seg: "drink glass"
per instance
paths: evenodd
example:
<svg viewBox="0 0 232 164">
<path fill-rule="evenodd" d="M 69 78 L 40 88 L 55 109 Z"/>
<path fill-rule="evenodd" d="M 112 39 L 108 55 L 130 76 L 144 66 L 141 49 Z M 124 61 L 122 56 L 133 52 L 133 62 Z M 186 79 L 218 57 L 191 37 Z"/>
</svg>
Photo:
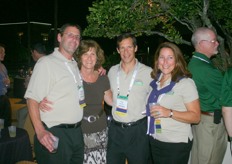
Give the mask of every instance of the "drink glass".
<svg viewBox="0 0 232 164">
<path fill-rule="evenodd" d="M 4 129 L 4 119 L 0 119 L 0 129 Z"/>
<path fill-rule="evenodd" d="M 151 109 L 152 106 L 156 106 L 160 104 L 156 102 L 151 102 L 153 103 L 149 103 L 149 108 Z"/>
<path fill-rule="evenodd" d="M 12 137 L 16 137 L 16 126 L 9 126 L 8 128 L 9 132 L 9 136 Z"/>
<path fill-rule="evenodd" d="M 53 148 L 54 148 L 52 152 L 50 153 L 56 153 L 58 148 L 59 140 L 59 138 L 55 136 L 54 135 L 55 141 L 53 138 Z"/>
</svg>

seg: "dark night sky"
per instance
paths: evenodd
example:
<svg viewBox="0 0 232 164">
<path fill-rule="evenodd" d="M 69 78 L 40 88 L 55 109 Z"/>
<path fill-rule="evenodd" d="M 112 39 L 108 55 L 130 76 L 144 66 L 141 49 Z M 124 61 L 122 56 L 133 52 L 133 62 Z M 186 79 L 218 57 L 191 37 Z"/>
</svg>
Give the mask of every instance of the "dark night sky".
<svg viewBox="0 0 232 164">
<path fill-rule="evenodd" d="M 56 0 L 0 0 L 0 25 L 6 23 L 12 23 L 27 22 L 29 14 L 29 22 L 40 22 L 52 24 L 52 27 L 54 27 L 54 1 Z M 24 58 L 21 58 L 22 49 L 25 50 L 28 46 L 28 42 L 26 34 L 26 30 L 24 30 L 25 34 L 20 41 L 16 32 L 22 32 L 25 26 L 15 26 L 1 26 L 0 37 L 0 42 L 6 45 L 6 56 L 4 61 L 9 70 L 17 66 L 17 64 L 15 64 L 25 60 Z M 57 25 L 58 28 L 62 26 L 65 23 L 76 23 L 80 25 L 84 29 L 87 25 L 86 16 L 89 14 L 88 7 L 92 6 L 92 2 L 95 0 L 57 0 L 58 4 Z M 101 38 L 91 38 L 98 42 L 102 47 L 107 54 L 111 53 L 112 49 L 115 50 L 115 43 L 108 45 L 109 41 L 102 40 Z M 40 40 L 31 38 L 31 44 L 41 40 L 41 37 L 40 33 L 36 33 L 30 32 L 33 33 L 32 37 L 39 36 Z M 53 38 L 50 38 L 48 44 L 51 49 L 54 42 Z M 53 36 L 51 33 L 49 36 Z"/>
<path fill-rule="evenodd" d="M 0 19 L 0 23 L 24 22 L 28 21 L 27 20 L 27 15 L 29 15 L 30 19 L 30 21 L 39 22 L 49 23 L 53 25 L 54 25 L 54 1 L 56 0 L 1 0 Z M 86 16 L 89 12 L 88 11 L 88 7 L 92 5 L 92 1 L 94 0 L 57 0 L 58 4 L 58 27 L 59 27 L 63 24 L 69 22 L 71 22 L 79 24 L 82 28 L 86 27 L 87 23 L 86 22 Z"/>
<path fill-rule="evenodd" d="M 1 9 L 0 10 L 0 24 L 7 23 L 23 22 L 27 22 L 28 14 L 29 16 L 29 22 L 40 22 L 52 24 L 52 27 L 54 27 L 54 1 L 56 0 L 0 0 Z M 57 25 L 58 28 L 62 26 L 65 23 L 76 23 L 80 25 L 84 29 L 87 25 L 86 16 L 89 14 L 88 7 L 92 6 L 92 2 L 96 0 L 57 0 L 58 4 Z M 15 39 L 8 34 L 4 33 L 9 33 L 12 35 L 13 32 L 6 26 L 7 32 L 0 31 L 0 42 L 1 42 L 7 45 L 7 53 L 8 55 L 5 60 L 7 61 L 12 59 L 10 55 L 18 59 L 21 55 L 15 56 L 16 53 L 11 51 L 17 51 L 14 44 L 12 43 Z M 113 51 L 116 51 L 116 43 L 115 39 L 95 38 L 91 38 L 98 42 L 105 52 L 105 56 L 112 54 Z M 144 42 L 144 38 L 140 38 L 142 39 L 138 39 L 139 45 L 139 51 L 147 52 L 148 38 Z M 27 37 L 24 36 L 22 42 L 21 46 L 28 47 L 27 41 Z M 156 41 L 152 37 L 151 43 L 152 47 Z M 50 39 L 51 43 L 53 43 L 53 39 Z M 151 52 L 154 48 L 150 48 Z M 33 42 L 33 39 L 30 41 Z"/>
</svg>

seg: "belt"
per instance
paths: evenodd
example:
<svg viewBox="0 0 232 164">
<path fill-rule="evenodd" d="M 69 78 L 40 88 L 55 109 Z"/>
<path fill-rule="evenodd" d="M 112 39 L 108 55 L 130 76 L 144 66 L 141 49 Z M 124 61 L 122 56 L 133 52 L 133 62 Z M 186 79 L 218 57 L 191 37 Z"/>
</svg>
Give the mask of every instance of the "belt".
<svg viewBox="0 0 232 164">
<path fill-rule="evenodd" d="M 92 123 L 96 121 L 103 115 L 104 111 L 103 109 L 95 116 L 96 115 L 91 115 L 87 117 L 83 116 L 85 117 L 82 118 L 90 123 Z"/>
<path fill-rule="evenodd" d="M 67 129 L 72 128 L 76 128 L 80 127 L 81 123 L 82 122 L 78 122 L 74 124 L 60 124 L 52 127 L 59 128 L 66 128 Z M 47 126 L 45 125 L 47 124 L 43 123 L 44 126 Z"/>
<path fill-rule="evenodd" d="M 201 111 L 202 116 L 203 115 L 210 116 L 214 116 L 214 112 L 209 112 Z"/>
<path fill-rule="evenodd" d="M 146 120 L 146 117 L 143 118 L 134 122 L 130 122 L 126 123 L 116 121 L 112 119 L 112 123 L 117 126 L 124 128 L 132 127 L 133 126 L 137 125 L 141 123 L 145 120 Z"/>
</svg>

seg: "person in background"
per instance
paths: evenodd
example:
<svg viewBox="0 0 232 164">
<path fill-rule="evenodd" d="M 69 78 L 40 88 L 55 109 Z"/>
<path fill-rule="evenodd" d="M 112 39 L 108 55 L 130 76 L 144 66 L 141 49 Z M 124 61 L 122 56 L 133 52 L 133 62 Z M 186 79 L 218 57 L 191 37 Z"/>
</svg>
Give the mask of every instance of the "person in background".
<svg viewBox="0 0 232 164">
<path fill-rule="evenodd" d="M 36 43 L 32 45 L 31 50 L 31 55 L 32 57 L 34 62 L 37 62 L 39 59 L 47 54 L 46 46 L 44 44 L 40 43 Z M 30 77 L 32 73 L 32 69 L 30 67 L 28 71 L 29 72 L 29 76 L 26 77 L 24 85 L 25 85 L 25 88 L 27 88 L 30 78 Z"/>
<path fill-rule="evenodd" d="M 27 89 L 24 97 L 27 99 L 28 110 L 36 133 L 34 141 L 35 152 L 36 158 L 39 164 L 72 164 L 76 163 L 80 164 L 83 163 L 84 153 L 84 144 L 82 131 L 80 126 L 83 115 L 83 107 L 85 103 L 83 88 L 77 64 L 73 57 L 73 55 L 79 46 L 81 38 L 81 29 L 78 25 L 66 23 L 62 26 L 57 36 L 57 39 L 59 43 L 59 47 L 55 49 L 53 53 L 40 59 L 36 64 L 34 69 Z M 53 110 L 48 112 L 39 111 L 39 103 L 46 97 L 53 102 Z M 54 142 L 57 140 L 55 136 L 59 138 L 58 148 L 54 154 Z"/>
<path fill-rule="evenodd" d="M 141 113 L 146 110 L 146 99 L 150 90 L 150 86 L 149 85 L 152 79 L 150 75 L 152 69 L 149 67 L 141 63 L 135 58 L 135 54 L 138 48 L 136 39 L 133 35 L 129 33 L 121 34 L 117 39 L 117 51 L 120 55 L 121 59 L 120 63 L 110 68 L 108 75 L 110 82 L 111 89 L 113 96 L 113 101 L 112 114 L 113 118 L 110 124 L 109 129 L 108 135 L 107 154 L 107 164 L 125 164 L 126 159 L 129 164 L 147 164 L 150 154 L 149 143 L 149 139 L 147 134 L 146 136 L 146 116 Z"/>
<path fill-rule="evenodd" d="M 5 45 L 1 44 L 0 45 L 0 118 L 3 119 L 4 119 L 4 126 L 7 127 L 11 125 L 11 105 L 9 99 L 9 97 L 7 95 L 8 88 L 10 87 L 10 81 L 7 70 L 3 63 L 5 56 Z"/>
<path fill-rule="evenodd" d="M 200 120 L 200 107 L 197 90 L 194 82 L 191 78 L 191 74 L 187 69 L 187 65 L 184 59 L 181 50 L 174 44 L 169 42 L 165 42 L 160 44 L 154 56 L 154 67 L 151 75 L 154 80 L 150 84 L 153 89 L 150 93 L 147 103 L 148 127 L 148 133 L 151 137 L 150 138 L 151 150 L 154 163 L 159 164 L 169 163 L 170 164 L 187 164 L 189 159 L 193 138 L 191 127 L 191 123 L 198 123 Z"/>
<path fill-rule="evenodd" d="M 231 68 L 227 70 L 224 76 L 223 82 L 222 85 L 221 97 L 222 111 L 223 116 L 227 132 L 230 139 L 230 144 L 231 154 L 232 152 L 232 68 Z"/>
<path fill-rule="evenodd" d="M 46 46 L 44 44 L 40 43 L 36 43 L 32 45 L 31 50 L 32 57 L 35 62 L 37 62 L 39 59 L 47 54 Z"/>
<path fill-rule="evenodd" d="M 197 87 L 200 102 L 201 112 L 201 120 L 199 124 L 192 126 L 193 130 L 193 136 L 194 140 L 191 155 L 191 164 L 221 164 L 223 160 L 226 151 L 227 145 L 227 137 L 225 127 L 223 122 L 221 118 L 221 113 L 220 96 L 223 77 L 222 73 L 213 65 L 210 59 L 213 56 L 218 53 L 217 49 L 219 44 L 217 40 L 217 36 L 215 32 L 211 29 L 206 27 L 201 27 L 196 29 L 192 36 L 191 40 L 195 50 L 191 59 L 188 65 L 188 70 L 192 73 L 193 79 Z"/>
<path fill-rule="evenodd" d="M 39 60 L 39 59 L 47 54 L 46 48 L 44 44 L 40 43 L 36 43 L 32 45 L 31 50 L 32 57 L 35 63 L 36 62 Z M 28 114 L 28 110 L 26 106 L 25 108 L 23 108 L 17 111 L 17 115 L 18 125 L 16 125 L 20 128 L 23 128 L 25 123 L 26 118 Z M 32 72 L 32 71 L 31 67 L 28 71 L 29 72 L 29 76 L 26 76 L 24 84 L 26 89 L 28 85 L 28 83 L 29 83 Z"/>
</svg>

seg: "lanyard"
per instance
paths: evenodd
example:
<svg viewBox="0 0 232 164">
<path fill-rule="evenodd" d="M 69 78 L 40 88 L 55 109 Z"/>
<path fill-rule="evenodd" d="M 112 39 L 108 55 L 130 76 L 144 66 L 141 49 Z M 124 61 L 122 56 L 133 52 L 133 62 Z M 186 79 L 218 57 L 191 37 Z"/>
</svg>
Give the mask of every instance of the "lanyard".
<svg viewBox="0 0 232 164">
<path fill-rule="evenodd" d="M 77 86 L 79 95 L 79 103 L 81 108 L 84 108 L 86 105 L 85 100 L 85 96 L 84 92 L 83 83 L 82 76 L 81 78 L 80 72 L 77 66 L 76 67 L 76 72 L 75 72 L 79 77 L 80 81 L 80 85 L 77 84 L 77 80 L 75 75 L 71 68 L 68 64 L 68 62 L 65 62 L 65 65 L 70 73 L 73 77 L 74 81 Z"/>
<path fill-rule="evenodd" d="M 71 74 L 73 77 L 75 83 L 77 84 L 77 80 L 75 74 L 74 73 L 68 64 L 68 62 L 65 62 L 65 66 L 66 66 L 68 70 Z M 80 74 L 78 67 L 77 68 L 77 74 L 79 75 L 81 86 L 83 85 L 83 81 Z"/>
<path fill-rule="evenodd" d="M 193 56 L 193 57 L 198 59 L 207 63 L 208 63 L 210 62 L 206 60 L 201 58 L 194 55 Z"/>
<path fill-rule="evenodd" d="M 157 87 L 157 82 L 154 80 L 153 80 L 150 85 L 153 89 L 148 98 L 148 101 L 146 107 L 146 114 L 148 117 L 147 134 L 152 135 L 150 134 L 155 134 L 155 130 L 154 123 L 155 120 L 154 117 L 151 116 L 150 110 L 149 103 L 154 102 L 160 102 L 163 97 L 165 94 L 166 93 L 172 90 L 173 87 L 175 86 L 176 82 L 172 81 L 171 80 L 170 84 L 159 90 L 157 89 L 158 85 Z M 182 79 L 182 77 L 178 77 L 181 79 Z"/>
<path fill-rule="evenodd" d="M 137 61 L 136 67 L 133 73 L 132 78 L 130 82 L 130 83 L 127 93 L 127 97 L 128 97 L 132 88 L 133 84 L 135 80 L 136 75 L 138 71 L 139 64 Z M 117 87 L 118 95 L 120 95 L 120 90 L 119 85 L 120 87 L 119 75 L 120 69 L 120 65 L 119 65 L 117 73 Z"/>
</svg>

